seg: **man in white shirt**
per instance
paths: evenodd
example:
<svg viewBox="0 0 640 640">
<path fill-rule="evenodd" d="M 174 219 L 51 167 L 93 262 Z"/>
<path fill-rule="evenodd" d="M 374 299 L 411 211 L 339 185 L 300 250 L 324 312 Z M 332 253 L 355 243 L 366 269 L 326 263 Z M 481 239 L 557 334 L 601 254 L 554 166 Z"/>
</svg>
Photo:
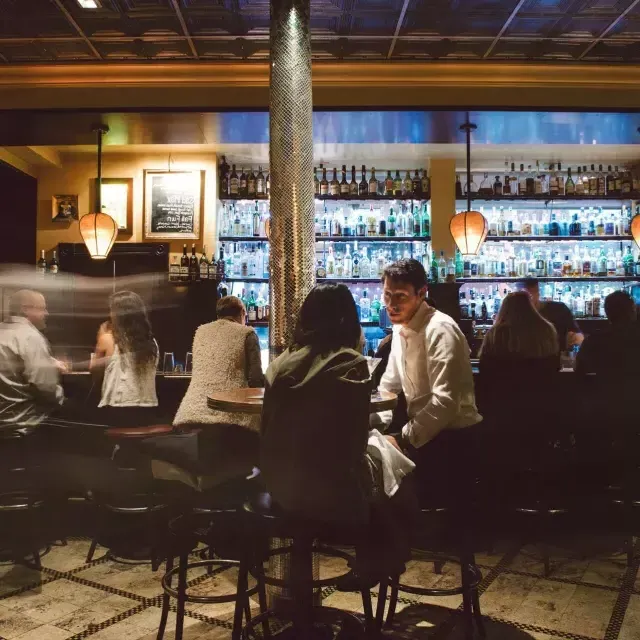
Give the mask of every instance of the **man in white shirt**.
<svg viewBox="0 0 640 640">
<path fill-rule="evenodd" d="M 10 302 L 10 319 L 6 322 L 0 323 L 0 429 L 19 429 L 25 433 L 29 433 L 36 428 L 49 413 L 59 407 L 64 399 L 63 389 L 59 383 L 60 363 L 51 356 L 48 343 L 40 331 L 46 327 L 47 309 L 45 299 L 40 293 L 30 290 L 20 290 L 12 296 Z"/>
<path fill-rule="evenodd" d="M 383 274 L 383 296 L 388 315 L 394 326 L 391 351 L 387 367 L 379 386 L 381 390 L 397 393 L 404 392 L 407 402 L 408 421 L 399 434 L 387 437 L 401 448 L 407 449 L 417 465 L 417 481 L 420 486 L 425 482 L 426 472 L 432 478 L 437 467 L 452 474 L 463 455 L 462 448 L 468 453 L 471 446 L 465 428 L 476 424 L 482 420 L 475 404 L 473 377 L 466 339 L 456 323 L 451 317 L 429 306 L 425 300 L 427 289 L 427 275 L 421 263 L 412 259 L 403 259 L 389 266 Z"/>
</svg>

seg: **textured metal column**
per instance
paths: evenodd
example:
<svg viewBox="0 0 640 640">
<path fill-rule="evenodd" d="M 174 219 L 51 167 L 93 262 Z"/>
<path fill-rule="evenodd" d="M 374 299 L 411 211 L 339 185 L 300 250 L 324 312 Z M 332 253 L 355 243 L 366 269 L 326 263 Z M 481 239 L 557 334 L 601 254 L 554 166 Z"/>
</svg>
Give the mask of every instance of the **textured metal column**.
<svg viewBox="0 0 640 640">
<path fill-rule="evenodd" d="M 314 191 L 313 176 L 312 93 L 310 31 L 309 26 L 310 0 L 271 0 L 270 48 L 271 54 L 270 87 L 270 184 L 271 221 L 270 242 L 271 253 L 270 276 L 270 346 L 272 355 L 276 355 L 286 348 L 292 335 L 297 314 L 304 299 L 315 284 Z"/>
</svg>

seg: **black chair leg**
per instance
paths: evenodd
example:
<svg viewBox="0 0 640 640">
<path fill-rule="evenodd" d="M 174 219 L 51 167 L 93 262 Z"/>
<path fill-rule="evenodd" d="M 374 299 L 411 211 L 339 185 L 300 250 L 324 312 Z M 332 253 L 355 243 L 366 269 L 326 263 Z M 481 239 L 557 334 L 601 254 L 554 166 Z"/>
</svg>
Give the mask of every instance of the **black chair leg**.
<svg viewBox="0 0 640 640">
<path fill-rule="evenodd" d="M 312 547 L 312 540 L 300 537 L 293 540 L 291 559 L 292 572 L 291 579 L 294 611 L 293 616 L 293 630 L 296 638 L 309 638 L 312 625 L 313 592 Z"/>
<path fill-rule="evenodd" d="M 463 591 L 463 621 L 465 632 L 465 640 L 473 640 L 473 619 L 472 596 L 472 590 L 470 587 L 470 582 L 469 569 L 466 561 L 463 561 L 461 565 L 461 571 Z"/>
<path fill-rule="evenodd" d="M 98 545 L 98 541 L 97 538 L 93 538 L 95 539 L 92 539 L 91 543 L 85 562 L 88 563 L 92 562 L 93 558 L 94 555 Z"/>
<path fill-rule="evenodd" d="M 258 564 L 256 568 L 256 576 L 258 583 L 258 593 L 260 612 L 262 615 L 268 611 L 264 571 L 262 564 L 258 560 Z M 268 640 L 269 640 L 271 636 L 269 623 L 268 619 L 262 623 L 263 637 Z"/>
<path fill-rule="evenodd" d="M 389 606 L 387 614 L 386 622 L 386 626 L 390 626 L 392 625 L 396 610 L 399 592 L 397 586 L 394 586 L 399 582 L 400 576 L 396 576 L 392 578 L 393 586 L 392 585 L 390 596 Z"/>
<path fill-rule="evenodd" d="M 247 595 L 248 583 L 248 568 L 246 560 L 244 559 L 240 562 L 236 591 L 236 597 L 233 626 L 232 631 L 232 640 L 240 640 L 242 631 L 243 613 L 247 616 L 247 622 L 251 619 L 249 599 Z"/>
<path fill-rule="evenodd" d="M 473 613 L 477 629 L 481 638 L 486 638 L 486 632 L 480 606 L 480 600 L 479 593 L 477 588 L 473 589 L 472 601 L 473 609 Z"/>
<path fill-rule="evenodd" d="M 368 635 L 372 635 L 376 626 L 374 617 L 370 590 L 364 585 L 360 590 L 362 598 L 365 621 L 365 630 Z"/>
<path fill-rule="evenodd" d="M 188 555 L 181 555 L 179 560 L 178 583 L 177 615 L 176 619 L 175 640 L 183 640 L 183 632 L 186 601 L 187 579 L 187 571 Z"/>
<path fill-rule="evenodd" d="M 389 583 L 388 584 L 388 579 L 385 578 L 380 582 L 378 594 L 378 598 L 376 610 L 376 625 L 378 629 L 381 629 L 384 623 L 384 611 L 385 613 L 387 595 Z"/>
<path fill-rule="evenodd" d="M 164 592 L 162 602 L 162 610 L 160 623 L 156 640 L 163 640 L 170 608 L 170 595 Z M 165 573 L 167 573 L 173 569 L 173 557 L 169 555 L 166 562 L 166 569 Z M 171 580 L 169 577 L 169 587 Z"/>
<path fill-rule="evenodd" d="M 442 573 L 443 568 L 445 564 L 445 561 L 439 560 L 434 560 L 434 571 L 437 575 L 441 575 Z"/>
</svg>

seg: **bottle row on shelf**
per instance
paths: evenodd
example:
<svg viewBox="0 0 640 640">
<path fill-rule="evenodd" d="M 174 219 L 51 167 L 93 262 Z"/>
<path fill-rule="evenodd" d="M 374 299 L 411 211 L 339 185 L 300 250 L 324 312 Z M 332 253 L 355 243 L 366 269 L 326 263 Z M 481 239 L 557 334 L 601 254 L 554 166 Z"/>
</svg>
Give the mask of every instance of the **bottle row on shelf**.
<svg viewBox="0 0 640 640">
<path fill-rule="evenodd" d="M 206 246 L 203 246 L 200 258 L 197 258 L 195 244 L 192 244 L 190 256 L 187 252 L 187 244 L 183 244 L 183 252 L 180 261 L 175 255 L 170 263 L 168 276 L 169 282 L 186 284 L 186 283 L 217 279 L 217 265 L 213 257 L 209 260 L 206 255 Z"/>
<path fill-rule="evenodd" d="M 59 263 L 57 259 L 57 254 L 56 250 L 53 251 L 51 260 L 48 263 L 45 256 L 45 250 L 41 250 L 40 258 L 36 264 L 36 272 L 40 275 L 54 275 L 58 274 L 59 270 Z"/>
<path fill-rule="evenodd" d="M 491 278 L 524 278 L 528 277 L 547 278 L 640 277 L 640 256 L 634 257 L 630 242 L 625 249 L 621 241 L 620 248 L 614 251 L 613 247 L 605 248 L 604 244 L 580 247 L 576 243 L 571 249 L 568 245 L 564 250 L 538 249 L 503 247 L 484 245 L 479 256 L 467 259 L 458 256 L 454 264 L 456 279 Z"/>
<path fill-rule="evenodd" d="M 499 207 L 486 208 L 480 206 L 478 210 L 488 219 L 488 237 L 556 237 L 560 236 L 577 238 L 611 236 L 628 236 L 631 231 L 632 210 L 629 205 L 621 208 L 585 207 L 546 210 L 522 209 Z M 640 206 L 635 212 L 640 212 Z"/>
<path fill-rule="evenodd" d="M 516 172 L 515 163 L 511 163 L 511 168 L 506 161 L 504 175 L 497 175 L 493 179 L 488 172 L 484 173 L 478 187 L 472 174 L 470 184 L 462 183 L 460 174 L 456 176 L 456 197 L 461 198 L 469 193 L 473 197 L 485 198 L 504 197 L 523 197 L 527 198 L 538 197 L 629 197 L 640 192 L 640 178 L 627 169 L 620 171 L 618 167 L 609 165 L 605 172 L 602 165 L 578 166 L 574 175 L 570 167 L 564 173 L 561 164 L 551 164 L 544 168 L 537 162 L 535 167 L 520 164 L 520 171 Z"/>
<path fill-rule="evenodd" d="M 575 317 L 580 318 L 599 319 L 605 317 L 604 310 L 604 299 L 612 292 L 618 290 L 630 291 L 630 287 L 626 285 L 602 285 L 597 283 L 573 284 L 546 282 L 540 288 L 541 300 L 546 301 L 560 301 L 567 305 Z M 503 299 L 512 291 L 511 287 L 503 284 L 491 285 L 477 285 L 464 285 L 459 293 L 461 318 L 474 320 L 479 323 L 486 323 L 494 320 L 498 313 Z"/>
</svg>

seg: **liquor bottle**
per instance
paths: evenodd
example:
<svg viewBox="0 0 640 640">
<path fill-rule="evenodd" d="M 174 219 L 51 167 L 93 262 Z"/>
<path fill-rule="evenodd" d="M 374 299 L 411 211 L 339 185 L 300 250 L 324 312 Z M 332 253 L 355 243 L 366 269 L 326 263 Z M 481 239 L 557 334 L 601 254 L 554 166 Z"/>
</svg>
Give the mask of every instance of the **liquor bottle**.
<svg viewBox="0 0 640 640">
<path fill-rule="evenodd" d="M 320 183 L 320 195 L 325 196 L 329 195 L 329 184 L 327 180 L 327 171 L 325 167 L 322 167 L 322 179 Z"/>
<path fill-rule="evenodd" d="M 464 270 L 464 265 L 461 252 L 456 248 L 455 261 L 455 278 L 462 278 Z"/>
<path fill-rule="evenodd" d="M 370 196 L 376 196 L 378 193 L 378 182 L 375 176 L 375 167 L 372 167 L 371 174 L 368 185 L 368 192 Z"/>
<path fill-rule="evenodd" d="M 216 280 L 217 276 L 217 264 L 214 257 L 214 252 L 212 251 L 211 259 L 208 263 L 208 274 L 207 278 L 210 280 Z"/>
<path fill-rule="evenodd" d="M 616 195 L 616 191 L 615 176 L 613 173 L 611 165 L 608 165 L 606 179 L 606 195 Z"/>
<path fill-rule="evenodd" d="M 428 237 L 430 234 L 430 220 L 426 201 L 423 205 L 421 214 L 420 219 L 420 237 Z"/>
<path fill-rule="evenodd" d="M 351 277 L 355 278 L 359 278 L 361 276 L 360 269 L 360 261 L 359 254 L 354 250 L 352 261 L 352 270 Z"/>
<path fill-rule="evenodd" d="M 380 310 L 382 306 L 377 294 L 374 294 L 374 297 L 371 303 L 371 320 L 375 322 L 379 322 L 380 318 Z"/>
<path fill-rule="evenodd" d="M 622 177 L 622 182 L 621 195 L 626 195 L 630 193 L 632 189 L 632 180 L 630 171 L 624 171 Z"/>
<path fill-rule="evenodd" d="M 387 237 L 396 237 L 396 220 L 393 208 L 390 208 L 389 213 L 387 227 Z"/>
<path fill-rule="evenodd" d="M 528 169 L 526 179 L 526 195 L 529 196 L 535 195 L 535 177 L 531 165 L 528 165 Z"/>
<path fill-rule="evenodd" d="M 261 165 L 259 171 L 256 177 L 256 197 L 261 198 L 266 197 L 266 186 L 265 179 Z"/>
<path fill-rule="evenodd" d="M 320 182 L 317 176 L 317 168 L 315 167 L 313 168 L 314 184 L 314 193 L 316 196 L 320 195 Z"/>
<path fill-rule="evenodd" d="M 596 165 L 592 164 L 588 179 L 588 194 L 592 196 L 598 195 L 598 177 L 595 170 L 595 166 Z"/>
<path fill-rule="evenodd" d="M 520 164 L 520 169 L 519 173 L 520 173 L 518 181 L 518 195 L 523 196 L 527 195 L 527 188 L 526 183 L 527 177 L 524 171 L 524 164 Z"/>
<path fill-rule="evenodd" d="M 229 179 L 229 196 L 233 198 L 239 198 L 239 193 L 240 181 L 237 173 L 235 164 L 232 165 L 231 173 Z"/>
<path fill-rule="evenodd" d="M 333 170 L 333 178 L 329 185 L 329 194 L 332 196 L 340 196 L 340 184 L 337 178 L 337 170 L 335 167 Z"/>
<path fill-rule="evenodd" d="M 491 197 L 493 194 L 493 189 L 491 184 L 488 178 L 488 173 L 484 173 L 484 176 L 480 186 L 478 194 L 482 197 Z"/>
<path fill-rule="evenodd" d="M 168 278 L 169 282 L 180 282 L 180 265 L 178 262 L 177 256 L 174 256 L 172 261 L 169 267 L 169 273 Z"/>
<path fill-rule="evenodd" d="M 599 169 L 597 175 L 597 192 L 596 190 L 598 196 L 604 196 L 606 193 L 606 179 L 604 174 L 602 165 L 599 165 Z"/>
<path fill-rule="evenodd" d="M 422 194 L 424 198 L 430 198 L 430 180 L 425 169 L 422 170 L 421 184 L 422 190 Z"/>
<path fill-rule="evenodd" d="M 221 199 L 228 197 L 229 191 L 229 166 L 226 161 L 226 157 L 223 155 L 221 158 L 221 162 L 219 172 L 220 183 L 219 190 L 219 195 Z"/>
<path fill-rule="evenodd" d="M 404 196 L 409 197 L 413 196 L 413 183 L 410 174 L 409 170 L 407 170 L 404 178 L 402 191 Z"/>
<path fill-rule="evenodd" d="M 359 237 L 364 237 L 366 236 L 367 228 L 362 215 L 359 215 L 357 221 L 356 226 L 356 230 L 355 235 Z"/>
<path fill-rule="evenodd" d="M 252 167 L 250 173 L 247 178 L 247 196 L 250 198 L 255 198 L 257 191 L 257 179 Z"/>
<path fill-rule="evenodd" d="M 369 193 L 369 186 L 366 179 L 366 169 L 365 165 L 362 165 L 361 172 L 361 180 L 358 186 L 358 195 L 364 197 Z"/>
<path fill-rule="evenodd" d="M 247 307 L 247 316 L 248 322 L 257 322 L 257 306 L 255 294 L 254 290 L 252 289 L 249 296 Z"/>
<path fill-rule="evenodd" d="M 620 171 L 618 166 L 614 166 L 614 179 L 615 191 L 614 195 L 620 196 L 622 192 L 622 175 Z"/>
<path fill-rule="evenodd" d="M 556 176 L 558 187 L 558 195 L 565 195 L 565 184 L 564 177 L 562 171 L 562 167 L 561 163 L 558 163 Z"/>
<path fill-rule="evenodd" d="M 565 195 L 569 196 L 571 195 L 575 195 L 576 191 L 576 186 L 572 178 L 571 173 L 571 169 L 570 166 L 567 170 L 567 177 L 565 185 Z"/>
<path fill-rule="evenodd" d="M 455 195 L 456 199 L 462 199 L 463 195 L 462 190 L 462 185 L 460 181 L 460 177 L 457 173 L 456 175 L 455 190 Z M 417 174 L 417 169 L 416 171 L 416 176 Z"/>
<path fill-rule="evenodd" d="M 356 170 L 355 165 L 352 165 L 351 170 L 351 180 L 349 184 L 349 188 L 348 192 L 350 196 L 354 197 L 358 196 L 359 189 L 358 184 L 356 180 Z"/>
<path fill-rule="evenodd" d="M 183 254 L 181 258 L 180 265 L 180 282 L 189 282 L 189 258 L 187 254 L 187 247 L 186 242 L 183 246 Z"/>
<path fill-rule="evenodd" d="M 322 263 L 322 260 L 319 259 L 317 262 L 316 271 L 316 277 L 319 278 L 326 278 L 327 276 L 327 272 L 325 267 Z"/>
<path fill-rule="evenodd" d="M 438 283 L 438 263 L 434 252 L 432 254 L 430 270 L 430 279 L 432 283 Z"/>
<path fill-rule="evenodd" d="M 539 161 L 536 161 L 536 171 L 534 177 L 534 191 L 535 195 L 539 195 L 543 193 L 543 184 L 542 175 L 540 171 Z"/>
<path fill-rule="evenodd" d="M 419 174 L 418 169 L 415 169 L 414 175 L 412 181 L 412 192 L 415 198 L 422 195 L 422 183 Z"/>
<path fill-rule="evenodd" d="M 629 244 L 626 249 L 626 253 L 623 259 L 624 273 L 625 276 L 634 276 L 634 260 L 631 247 Z"/>
<path fill-rule="evenodd" d="M 248 195 L 248 179 L 246 174 L 244 168 L 242 168 L 239 180 L 239 194 L 240 198 L 246 198 Z"/>
<path fill-rule="evenodd" d="M 395 177 L 393 181 L 393 195 L 400 198 L 403 194 L 403 182 L 399 170 L 396 171 Z"/>
<path fill-rule="evenodd" d="M 371 262 L 368 257 L 366 248 L 363 248 L 362 252 L 362 256 L 360 260 L 360 274 L 362 278 L 371 278 Z"/>
<path fill-rule="evenodd" d="M 255 237 L 260 237 L 261 218 L 259 210 L 257 201 L 256 200 L 254 211 L 252 218 L 252 235 Z"/>
<path fill-rule="evenodd" d="M 367 322 L 371 320 L 371 302 L 368 297 L 368 293 L 365 288 L 362 293 L 362 297 L 360 299 L 360 305 L 361 319 L 363 322 Z"/>
<path fill-rule="evenodd" d="M 50 274 L 54 275 L 58 274 L 59 270 L 59 263 L 57 259 L 56 250 L 53 250 L 53 253 L 52 258 L 48 266 L 48 270 Z"/>
<path fill-rule="evenodd" d="M 208 261 L 206 257 L 206 246 L 203 246 L 202 253 L 199 262 L 199 272 L 200 280 L 209 280 L 209 265 Z"/>
<path fill-rule="evenodd" d="M 549 194 L 552 198 L 559 195 L 558 176 L 556 172 L 553 163 L 550 167 L 550 172 L 551 172 L 549 180 Z"/>
<path fill-rule="evenodd" d="M 348 278 L 352 277 L 352 266 L 353 266 L 351 253 L 350 252 L 350 245 L 346 244 L 346 250 L 343 262 L 343 267 L 344 277 Z"/>
<path fill-rule="evenodd" d="M 199 275 L 200 275 L 197 257 L 196 258 L 195 244 L 192 244 L 191 255 L 189 261 L 188 272 L 189 280 L 193 282 L 199 280 Z"/>
<path fill-rule="evenodd" d="M 498 196 L 502 196 L 503 194 L 503 185 L 501 181 L 499 176 L 495 176 L 495 181 L 493 185 L 493 191 L 494 195 Z"/>
<path fill-rule="evenodd" d="M 342 178 L 339 187 L 339 194 L 342 196 L 349 195 L 349 185 L 347 181 L 346 175 L 346 165 L 342 165 Z"/>
<path fill-rule="evenodd" d="M 384 195 L 389 196 L 394 196 L 394 182 L 389 169 L 384 183 Z"/>
<path fill-rule="evenodd" d="M 440 258 L 438 259 L 437 266 L 438 271 L 437 282 L 442 283 L 446 282 L 447 272 L 447 266 L 446 261 L 444 257 L 444 252 L 442 249 L 440 252 Z"/>
<path fill-rule="evenodd" d="M 221 244 L 219 251 L 219 257 L 218 261 L 216 265 L 216 278 L 221 282 L 225 279 L 226 269 L 224 253 L 224 248 Z M 186 244 L 184 250 L 186 253 Z"/>
</svg>

